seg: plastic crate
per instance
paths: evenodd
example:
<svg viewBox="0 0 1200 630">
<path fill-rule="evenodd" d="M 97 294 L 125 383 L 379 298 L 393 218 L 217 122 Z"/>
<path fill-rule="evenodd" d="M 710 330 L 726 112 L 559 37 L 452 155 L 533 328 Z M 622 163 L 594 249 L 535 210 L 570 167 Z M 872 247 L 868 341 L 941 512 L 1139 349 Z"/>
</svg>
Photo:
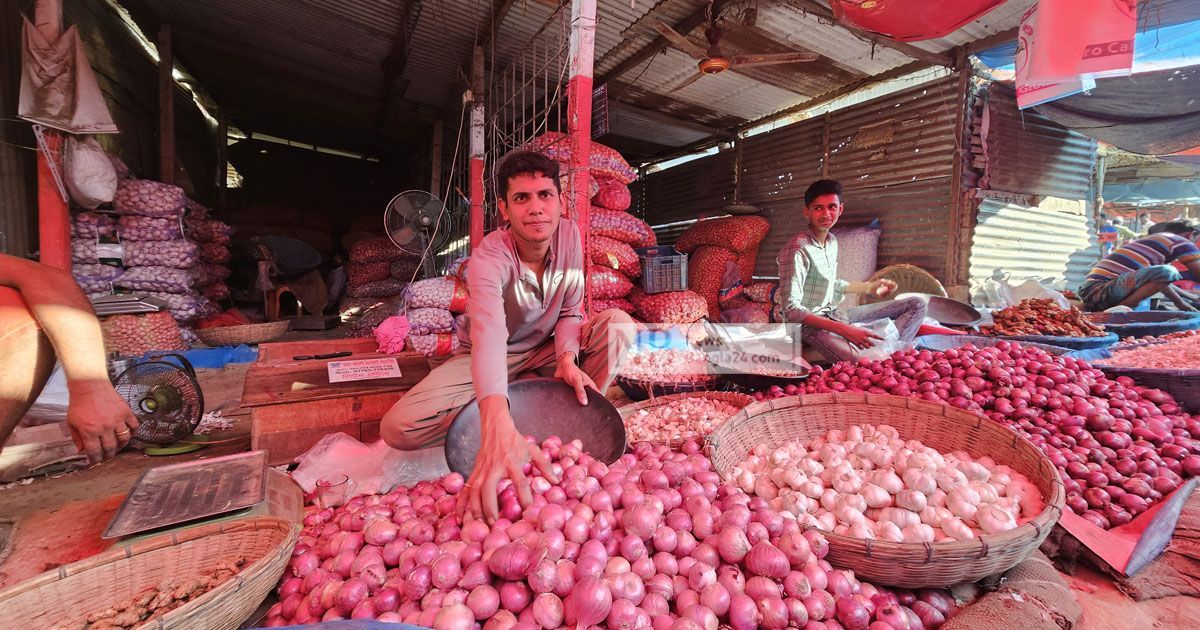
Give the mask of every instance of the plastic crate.
<svg viewBox="0 0 1200 630">
<path fill-rule="evenodd" d="M 687 289 L 688 274 L 688 255 L 679 252 L 672 246 L 639 247 L 635 250 L 639 257 L 642 270 L 642 276 L 641 281 L 643 290 L 648 294 L 652 294 L 675 291 L 682 291 Z"/>
</svg>

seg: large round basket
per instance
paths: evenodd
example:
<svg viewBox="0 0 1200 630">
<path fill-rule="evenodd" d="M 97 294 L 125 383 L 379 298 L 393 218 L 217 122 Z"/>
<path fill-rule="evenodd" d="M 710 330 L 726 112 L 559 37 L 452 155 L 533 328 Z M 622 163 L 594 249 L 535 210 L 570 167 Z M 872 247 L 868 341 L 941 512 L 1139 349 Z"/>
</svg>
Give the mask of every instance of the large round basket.
<svg viewBox="0 0 1200 630">
<path fill-rule="evenodd" d="M 1060 347 L 1072 350 L 1087 350 L 1112 346 L 1120 340 L 1116 334 L 1108 333 L 1104 336 L 1092 337 L 1079 337 L 1036 335 L 1012 336 L 999 335 L 994 337 L 1003 340 L 1014 341 L 1022 343 L 1035 343 Z"/>
<path fill-rule="evenodd" d="M 640 411 L 646 410 L 680 400 L 693 399 L 704 399 L 724 401 L 742 409 L 756 401 L 753 397 L 743 393 L 728 391 L 705 391 L 701 392 L 691 392 L 657 397 L 623 406 L 617 409 L 624 420 Z M 674 439 L 662 441 L 675 448 L 690 439 L 705 438 L 701 435 L 688 435 Z"/>
<path fill-rule="evenodd" d="M 1162 390 L 1172 395 L 1180 406 L 1188 413 L 1193 414 L 1200 413 L 1200 369 L 1172 369 L 1127 367 L 1109 364 L 1105 361 L 1110 359 L 1114 350 L 1157 345 L 1163 342 L 1155 341 L 1121 345 L 1110 348 L 1073 352 L 1067 356 L 1087 361 L 1113 379 L 1123 376 L 1131 378 L 1140 386 Z"/>
<path fill-rule="evenodd" d="M 195 330 L 196 335 L 207 345 L 212 347 L 233 346 L 244 344 L 252 345 L 268 342 L 278 338 L 288 331 L 290 323 L 285 320 L 281 321 L 200 329 Z"/>
<path fill-rule="evenodd" d="M 896 282 L 897 288 L 894 294 L 919 293 L 943 297 L 947 296 L 944 286 L 931 274 L 917 266 L 906 264 L 898 264 L 888 266 L 876 272 L 868 281 L 887 279 Z M 870 304 L 886 300 L 891 298 L 883 298 L 873 295 L 863 294 L 860 299 L 862 304 Z"/>
<path fill-rule="evenodd" d="M 238 628 L 265 599 L 285 569 L 298 535 L 298 528 L 285 520 L 272 517 L 261 517 L 203 525 L 136 542 L 124 544 L 87 559 L 54 569 L 0 592 L 0 628 L 83 628 L 89 615 L 123 603 L 164 582 L 180 582 L 217 568 L 222 561 L 243 557 L 248 561 L 237 574 L 182 606 L 147 622 L 141 628 L 193 630 L 232 630 Z"/>
<path fill-rule="evenodd" d="M 1200 313 L 1171 311 L 1150 311 L 1146 312 L 1111 313 L 1105 312 L 1087 313 L 1086 317 L 1092 322 L 1103 325 L 1108 332 L 1113 333 L 1122 338 L 1131 337 L 1156 337 L 1176 332 L 1200 329 Z"/>
<path fill-rule="evenodd" d="M 1000 338 L 971 335 L 926 335 L 915 338 L 914 342 L 917 347 L 937 351 L 943 351 L 962 347 L 969 344 L 978 348 L 993 347 L 1006 340 Z M 1016 342 L 1023 346 L 1037 348 L 1056 356 L 1071 353 L 1069 349 L 1056 346 L 1032 342 Z"/>
<path fill-rule="evenodd" d="M 730 419 L 709 437 L 708 451 L 718 473 L 725 477 L 757 445 L 779 446 L 795 440 L 807 441 L 829 431 L 857 424 L 887 424 L 896 428 L 904 439 L 915 439 L 943 453 L 962 450 L 975 457 L 989 456 L 1026 476 L 1042 493 L 1047 505 L 1039 515 L 1010 531 L 969 540 L 928 543 L 901 543 L 861 539 L 823 532 L 829 543 L 828 562 L 837 567 L 853 570 L 859 577 L 878 583 L 908 588 L 945 586 L 974 581 L 1011 569 L 1039 547 L 1059 518 L 1065 502 L 1065 489 L 1052 463 L 1032 443 L 999 424 L 960 409 L 911 398 L 859 393 L 842 393 L 783 398 L 752 404 Z"/>
</svg>

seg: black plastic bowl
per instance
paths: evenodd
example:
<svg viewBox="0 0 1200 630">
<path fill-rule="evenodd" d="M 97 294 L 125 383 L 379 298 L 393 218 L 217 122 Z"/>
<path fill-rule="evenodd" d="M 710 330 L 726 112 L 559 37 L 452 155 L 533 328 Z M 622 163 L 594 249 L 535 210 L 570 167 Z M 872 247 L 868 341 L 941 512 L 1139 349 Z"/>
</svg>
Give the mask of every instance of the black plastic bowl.
<svg viewBox="0 0 1200 630">
<path fill-rule="evenodd" d="M 810 371 L 809 366 L 781 360 L 772 359 L 766 362 L 748 361 L 741 353 L 725 351 L 709 352 L 708 358 L 718 374 L 727 381 L 747 391 L 764 391 L 773 386 L 785 387 L 789 385 L 796 385 L 808 378 Z M 793 371 L 796 376 L 774 376 L 750 372 L 754 365 L 761 365 L 766 368 L 784 371 Z"/>
<path fill-rule="evenodd" d="M 509 384 L 508 393 L 511 413 L 517 430 L 524 435 L 533 436 L 539 443 L 550 436 L 559 436 L 565 443 L 578 438 L 583 444 L 583 449 L 597 459 L 608 464 L 615 462 L 626 450 L 626 437 L 623 419 L 614 405 L 598 392 L 588 389 L 588 405 L 581 407 L 573 388 L 557 378 L 537 378 L 517 381 Z M 468 477 L 473 469 L 480 442 L 480 414 L 477 400 L 473 400 L 453 418 L 444 446 L 447 463 L 450 470 Z"/>
</svg>

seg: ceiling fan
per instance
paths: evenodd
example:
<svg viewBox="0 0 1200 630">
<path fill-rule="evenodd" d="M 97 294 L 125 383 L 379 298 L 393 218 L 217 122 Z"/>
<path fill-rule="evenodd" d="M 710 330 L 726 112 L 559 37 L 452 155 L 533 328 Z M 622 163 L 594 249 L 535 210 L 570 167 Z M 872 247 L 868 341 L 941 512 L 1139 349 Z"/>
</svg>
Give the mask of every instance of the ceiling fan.
<svg viewBox="0 0 1200 630">
<path fill-rule="evenodd" d="M 809 52 L 750 54 L 728 56 L 724 55 L 720 47 L 720 40 L 731 23 L 722 18 L 724 3 L 719 0 L 709 0 L 705 12 L 708 24 L 705 29 L 705 37 L 709 45 L 707 50 L 696 44 L 664 22 L 655 19 L 653 26 L 671 45 L 698 60 L 698 72 L 669 91 L 674 92 L 688 86 L 707 74 L 719 74 L 728 70 L 752 67 L 816 61 L 820 56 Z M 752 8 L 742 13 L 742 23 L 752 24 L 757 12 Z"/>
</svg>

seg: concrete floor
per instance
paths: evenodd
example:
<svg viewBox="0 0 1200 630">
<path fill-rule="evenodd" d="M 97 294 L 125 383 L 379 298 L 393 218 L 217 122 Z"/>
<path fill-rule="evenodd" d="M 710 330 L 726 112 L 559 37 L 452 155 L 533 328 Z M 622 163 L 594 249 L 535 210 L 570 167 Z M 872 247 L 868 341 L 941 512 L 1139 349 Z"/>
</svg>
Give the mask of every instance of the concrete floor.
<svg viewBox="0 0 1200 630">
<path fill-rule="evenodd" d="M 137 451 L 124 452 L 111 462 L 57 477 L 38 479 L 27 485 L 15 484 L 0 491 L 0 520 L 15 522 L 7 552 L 0 552 L 0 589 L 63 565 L 99 553 L 111 545 L 99 537 L 137 477 L 147 468 L 243 451 L 249 448 L 249 414 L 238 406 L 247 363 L 220 370 L 200 370 L 198 376 L 204 389 L 207 411 L 220 409 L 225 416 L 237 420 L 234 426 L 225 431 L 208 435 L 208 439 L 224 442 L 191 454 L 171 457 L 148 457 Z M 1064 576 L 1085 612 L 1077 628 L 1090 629 L 1151 630 L 1200 627 L 1200 598 L 1178 597 L 1135 603 L 1117 589 L 1111 579 L 1094 571 L 1082 568 L 1073 576 Z M 615 399 L 621 396 L 619 388 L 608 392 Z M 629 401 L 613 400 L 618 406 Z"/>
</svg>

